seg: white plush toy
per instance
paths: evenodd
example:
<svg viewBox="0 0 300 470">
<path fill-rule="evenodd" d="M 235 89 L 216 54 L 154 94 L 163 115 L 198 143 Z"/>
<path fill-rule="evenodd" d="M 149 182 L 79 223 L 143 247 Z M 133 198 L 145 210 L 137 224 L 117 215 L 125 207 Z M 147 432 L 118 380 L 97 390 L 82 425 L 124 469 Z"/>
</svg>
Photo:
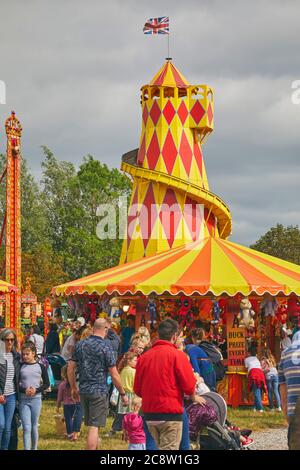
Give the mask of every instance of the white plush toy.
<svg viewBox="0 0 300 470">
<path fill-rule="evenodd" d="M 240 305 L 240 312 L 237 317 L 239 321 L 239 325 L 240 327 L 253 328 L 254 326 L 254 322 L 253 317 L 255 316 L 255 312 L 251 308 L 252 306 L 248 298 L 245 298 L 241 300 Z"/>
</svg>

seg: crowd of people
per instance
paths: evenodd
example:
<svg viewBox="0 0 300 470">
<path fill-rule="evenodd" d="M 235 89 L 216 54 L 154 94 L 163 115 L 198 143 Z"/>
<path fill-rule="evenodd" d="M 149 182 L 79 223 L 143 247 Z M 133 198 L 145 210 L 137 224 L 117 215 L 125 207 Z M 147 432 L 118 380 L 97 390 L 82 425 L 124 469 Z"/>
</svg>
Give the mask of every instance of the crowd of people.
<svg viewBox="0 0 300 470">
<path fill-rule="evenodd" d="M 77 442 L 83 421 L 87 428 L 87 449 L 96 450 L 99 446 L 99 429 L 106 426 L 108 413 L 114 411 L 114 419 L 108 437 L 122 431 L 130 450 L 187 450 L 197 445 L 202 428 L 217 419 L 215 411 L 207 399 L 209 392 L 216 392 L 217 383 L 224 375 L 221 351 L 209 341 L 204 328 L 194 328 L 186 338 L 177 322 L 170 318 L 162 321 L 152 333 L 144 326 L 135 329 L 135 318 L 129 315 L 127 323 L 120 332 L 110 319 L 98 318 L 92 326 L 86 323 L 84 317 L 64 322 L 54 320 L 49 327 L 49 333 L 45 339 L 36 325 L 31 328 L 19 349 L 16 334 L 12 329 L 4 328 L 0 333 L 0 443 L 3 450 L 17 448 L 17 414 L 22 424 L 24 449 L 38 449 L 38 425 L 43 396 L 51 387 L 51 375 L 50 356 L 59 357 L 57 388 L 57 414 L 63 406 L 66 439 Z M 249 388 L 254 393 L 255 410 L 262 412 L 262 390 L 268 393 L 270 409 L 273 409 L 273 394 L 278 412 L 282 408 L 289 422 L 289 448 L 299 448 L 299 434 L 300 386 L 300 331 L 294 335 L 291 345 L 283 352 L 278 371 L 275 360 L 270 351 L 266 351 L 263 357 L 258 358 L 255 350 L 251 348 L 245 362 L 248 372 Z M 237 436 L 242 448 L 251 445 L 253 439 L 239 431 Z M 239 430 L 227 422 L 228 429 Z"/>
</svg>

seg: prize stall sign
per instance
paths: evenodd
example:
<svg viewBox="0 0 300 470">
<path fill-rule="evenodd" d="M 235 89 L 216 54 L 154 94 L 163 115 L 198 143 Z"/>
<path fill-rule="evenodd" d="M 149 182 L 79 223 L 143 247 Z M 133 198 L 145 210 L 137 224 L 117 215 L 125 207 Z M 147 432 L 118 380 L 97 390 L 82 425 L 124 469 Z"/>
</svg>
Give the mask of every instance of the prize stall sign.
<svg viewBox="0 0 300 470">
<path fill-rule="evenodd" d="M 244 331 L 244 329 L 240 327 L 233 328 L 228 328 L 227 333 L 228 360 L 228 370 L 237 372 L 245 371 L 245 366 L 244 362 L 246 355 L 246 341 Z"/>
</svg>

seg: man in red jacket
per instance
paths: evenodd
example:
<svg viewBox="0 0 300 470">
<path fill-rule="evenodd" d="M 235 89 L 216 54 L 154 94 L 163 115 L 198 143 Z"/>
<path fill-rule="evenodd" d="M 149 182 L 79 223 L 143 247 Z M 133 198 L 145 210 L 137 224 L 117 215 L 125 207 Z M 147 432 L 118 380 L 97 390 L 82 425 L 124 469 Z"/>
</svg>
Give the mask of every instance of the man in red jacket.
<svg viewBox="0 0 300 470">
<path fill-rule="evenodd" d="M 179 336 L 179 324 L 170 318 L 160 323 L 158 330 L 159 339 L 154 344 L 150 350 L 146 352 L 139 358 L 136 368 L 136 372 L 134 386 L 134 392 L 142 398 L 142 409 L 150 432 L 160 450 L 178 450 L 180 444 L 182 433 L 183 405 L 183 394 L 190 395 L 194 401 L 194 396 L 196 381 L 193 370 L 187 357 L 182 351 L 178 350 L 175 344 Z"/>
</svg>

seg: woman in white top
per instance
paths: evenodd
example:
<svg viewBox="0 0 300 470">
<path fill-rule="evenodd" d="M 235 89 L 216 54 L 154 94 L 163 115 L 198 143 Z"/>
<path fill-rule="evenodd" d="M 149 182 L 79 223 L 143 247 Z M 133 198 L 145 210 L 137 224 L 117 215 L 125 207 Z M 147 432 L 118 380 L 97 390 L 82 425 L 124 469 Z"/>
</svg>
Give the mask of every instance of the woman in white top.
<svg viewBox="0 0 300 470">
<path fill-rule="evenodd" d="M 17 344 L 17 338 L 15 332 L 11 329 L 7 328 L 0 332 L 0 450 L 7 450 L 8 448 L 11 435 L 11 429 L 14 412 L 15 410 L 19 384 L 20 362 L 20 355 L 16 352 Z"/>
<path fill-rule="evenodd" d="M 38 356 L 42 355 L 44 348 L 44 342 L 45 342 L 44 338 L 41 334 L 41 333 L 40 329 L 38 325 L 35 325 L 31 327 L 31 334 L 28 340 L 34 344 L 36 348 L 37 354 Z"/>
<path fill-rule="evenodd" d="M 254 411 L 258 411 L 262 413 L 263 412 L 262 399 L 262 392 L 267 390 L 265 377 L 259 360 L 256 355 L 257 351 L 255 345 L 250 345 L 250 351 L 248 352 L 248 356 L 245 360 L 245 365 L 248 370 L 248 389 L 252 391 L 254 395 Z"/>
</svg>

